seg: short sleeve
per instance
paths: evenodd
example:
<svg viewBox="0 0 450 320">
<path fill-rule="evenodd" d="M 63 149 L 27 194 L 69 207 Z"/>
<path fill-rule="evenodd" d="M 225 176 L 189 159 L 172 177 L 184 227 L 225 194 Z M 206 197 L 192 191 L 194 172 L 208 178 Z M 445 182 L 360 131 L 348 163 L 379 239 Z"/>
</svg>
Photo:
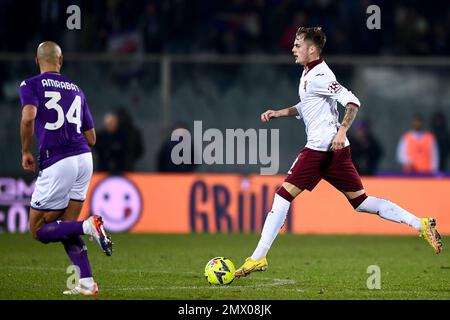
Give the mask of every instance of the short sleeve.
<svg viewBox="0 0 450 320">
<path fill-rule="evenodd" d="M 91 112 L 90 112 L 88 104 L 85 98 L 82 100 L 84 101 L 83 108 L 83 116 L 81 130 L 83 132 L 92 129 L 94 126 L 94 124 Z"/>
<path fill-rule="evenodd" d="M 38 105 L 38 98 L 31 82 L 23 81 L 22 81 L 21 85 L 20 83 L 19 94 L 21 102 L 21 106 L 23 107 L 26 105 L 33 105 L 37 107 Z"/>
<path fill-rule="evenodd" d="M 406 150 L 406 134 L 404 134 L 401 138 L 397 147 L 396 156 L 399 163 L 403 165 L 408 165 L 410 162 Z"/>
<path fill-rule="evenodd" d="M 342 105 L 345 106 L 349 103 L 353 103 L 359 107 L 360 103 L 359 99 L 350 91 L 348 90 L 337 81 L 334 76 L 332 77 L 328 77 L 318 78 L 313 82 L 314 89 L 317 94 L 329 97 L 337 101 Z"/>
<path fill-rule="evenodd" d="M 301 106 L 301 101 L 297 103 L 294 107 L 296 108 L 299 115 L 295 117 L 299 120 L 302 119 L 303 115 L 302 117 Z"/>
</svg>

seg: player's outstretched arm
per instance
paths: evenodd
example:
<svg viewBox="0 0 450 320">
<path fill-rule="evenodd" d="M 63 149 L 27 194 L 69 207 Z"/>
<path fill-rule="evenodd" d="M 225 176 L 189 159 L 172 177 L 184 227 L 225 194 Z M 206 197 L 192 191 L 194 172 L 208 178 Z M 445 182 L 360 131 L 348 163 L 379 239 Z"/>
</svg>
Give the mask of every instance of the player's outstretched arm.
<svg viewBox="0 0 450 320">
<path fill-rule="evenodd" d="M 25 105 L 22 110 L 22 116 L 21 121 L 20 130 L 22 149 L 22 166 L 25 171 L 35 172 L 35 161 L 30 149 L 33 133 L 34 135 L 34 120 L 36 117 L 37 112 L 37 108 L 33 105 Z"/>
<path fill-rule="evenodd" d="M 295 107 L 291 107 L 279 110 L 268 110 L 261 114 L 261 121 L 264 122 L 268 122 L 271 118 L 288 117 L 299 116 L 298 109 L 294 106 Z"/>
<path fill-rule="evenodd" d="M 346 106 L 346 111 L 343 120 L 339 129 L 332 143 L 331 148 L 332 151 L 338 150 L 343 148 L 345 144 L 346 138 L 346 133 L 355 119 L 358 112 L 359 108 L 356 104 L 352 103 L 348 103 Z"/>
</svg>

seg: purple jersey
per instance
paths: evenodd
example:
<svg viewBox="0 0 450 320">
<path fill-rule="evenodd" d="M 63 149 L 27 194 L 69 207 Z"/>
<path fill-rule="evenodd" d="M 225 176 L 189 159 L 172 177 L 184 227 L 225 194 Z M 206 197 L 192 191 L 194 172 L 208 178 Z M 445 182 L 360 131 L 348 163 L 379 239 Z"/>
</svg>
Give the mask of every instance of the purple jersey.
<svg viewBox="0 0 450 320">
<path fill-rule="evenodd" d="M 41 170 L 46 168 L 58 161 L 67 157 L 90 152 L 90 148 L 83 136 L 83 132 L 94 127 L 92 116 L 89 110 L 86 99 L 81 89 L 69 79 L 59 73 L 53 72 L 47 72 L 23 81 L 20 86 L 20 96 L 22 107 L 26 105 L 33 105 L 37 107 L 37 114 L 35 120 L 35 132 L 39 142 L 39 167 Z"/>
</svg>

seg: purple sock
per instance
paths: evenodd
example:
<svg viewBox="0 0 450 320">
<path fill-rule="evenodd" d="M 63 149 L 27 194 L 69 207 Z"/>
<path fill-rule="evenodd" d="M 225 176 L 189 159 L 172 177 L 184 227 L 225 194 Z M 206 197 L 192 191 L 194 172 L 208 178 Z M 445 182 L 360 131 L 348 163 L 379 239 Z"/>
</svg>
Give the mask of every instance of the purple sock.
<svg viewBox="0 0 450 320">
<path fill-rule="evenodd" d="M 74 236 L 67 239 L 61 241 L 63 244 L 67 254 L 74 265 L 78 266 L 80 270 L 80 278 L 92 277 L 91 269 L 88 257 L 87 249 L 85 245 L 80 236 Z"/>
<path fill-rule="evenodd" d="M 56 221 L 45 224 L 38 230 L 37 235 L 38 239 L 43 243 L 58 242 L 69 239 L 70 237 L 82 235 L 84 234 L 82 224 L 84 223 L 81 221 Z"/>
</svg>

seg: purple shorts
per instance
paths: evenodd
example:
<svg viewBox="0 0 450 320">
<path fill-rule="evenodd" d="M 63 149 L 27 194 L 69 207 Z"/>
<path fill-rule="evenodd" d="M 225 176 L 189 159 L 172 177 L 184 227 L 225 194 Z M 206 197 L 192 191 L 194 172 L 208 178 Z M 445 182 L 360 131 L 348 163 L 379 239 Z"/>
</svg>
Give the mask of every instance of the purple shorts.
<svg viewBox="0 0 450 320">
<path fill-rule="evenodd" d="M 313 150 L 305 147 L 294 162 L 286 177 L 285 181 L 294 185 L 299 188 L 305 190 L 312 191 L 323 178 L 337 189 L 344 192 L 354 192 L 364 189 L 359 175 L 351 159 L 350 145 L 337 151 L 326 152 Z"/>
</svg>

